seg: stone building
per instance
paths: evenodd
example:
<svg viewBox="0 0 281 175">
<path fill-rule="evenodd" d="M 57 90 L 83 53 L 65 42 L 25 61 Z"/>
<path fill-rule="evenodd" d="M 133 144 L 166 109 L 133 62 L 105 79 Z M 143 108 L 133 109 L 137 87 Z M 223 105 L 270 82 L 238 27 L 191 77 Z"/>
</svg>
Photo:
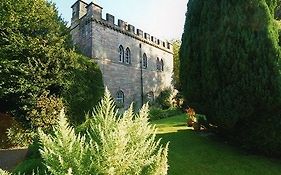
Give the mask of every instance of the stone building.
<svg viewBox="0 0 281 175">
<path fill-rule="evenodd" d="M 102 70 L 104 84 L 108 87 L 112 95 L 120 106 L 128 107 L 134 101 L 139 108 L 145 101 L 152 100 L 164 89 L 171 87 L 173 67 L 173 51 L 172 46 L 169 42 L 163 41 L 139 29 L 137 29 L 132 25 L 125 22 L 119 19 L 117 24 L 115 24 L 115 17 L 110 14 L 106 14 L 106 19 L 102 19 L 102 7 L 92 2 L 89 4 L 81 0 L 77 0 L 72 6 L 71 32 L 74 44 L 82 51 L 82 53 L 96 61 Z"/>
</svg>

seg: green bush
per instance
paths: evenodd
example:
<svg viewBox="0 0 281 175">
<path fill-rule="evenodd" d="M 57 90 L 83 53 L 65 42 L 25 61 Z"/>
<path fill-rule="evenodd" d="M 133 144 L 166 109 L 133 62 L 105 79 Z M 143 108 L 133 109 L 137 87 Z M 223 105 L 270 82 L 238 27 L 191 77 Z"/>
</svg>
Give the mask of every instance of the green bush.
<svg viewBox="0 0 281 175">
<path fill-rule="evenodd" d="M 28 159 L 40 159 L 41 157 L 40 150 L 39 152 L 40 147 L 42 147 L 42 145 L 41 145 L 39 139 L 38 141 L 38 137 L 37 137 L 33 140 L 32 144 L 29 145 L 28 150 L 26 157 Z"/>
<path fill-rule="evenodd" d="M 59 98 L 53 95 L 50 95 L 48 91 L 44 91 L 38 98 L 36 101 L 35 107 L 30 111 L 26 114 L 28 119 L 31 123 L 32 128 L 35 128 L 35 130 L 40 127 L 41 128 L 45 130 L 50 130 L 52 126 L 56 124 L 58 119 L 57 118 L 57 117 L 59 113 L 64 107 L 64 105 L 61 98 Z"/>
<path fill-rule="evenodd" d="M 20 174 L 31 175 L 32 173 L 38 175 L 45 175 L 46 168 L 44 164 L 42 159 L 27 159 L 20 164 L 13 170 L 12 174 L 16 175 Z M 34 173 L 35 172 L 37 173 Z"/>
<path fill-rule="evenodd" d="M 70 119 L 70 122 L 74 124 L 81 124 L 85 119 L 85 114 L 89 111 L 91 111 L 93 107 L 98 103 L 102 96 L 104 92 L 103 80 L 102 79 L 102 74 L 97 64 L 92 62 L 90 59 L 80 55 L 74 55 L 76 61 L 72 68 L 68 71 L 71 73 L 67 76 L 68 81 L 68 85 L 63 91 L 62 96 L 64 101 L 67 105 L 67 113 Z"/>
<path fill-rule="evenodd" d="M 166 89 L 162 91 L 161 91 L 159 95 L 156 99 L 155 102 L 160 105 L 162 109 L 167 109 L 171 107 L 172 105 L 172 90 L 170 89 Z"/>
<path fill-rule="evenodd" d="M 36 137 L 36 132 L 32 130 L 23 128 L 21 124 L 17 123 L 15 123 L 12 127 L 7 130 L 7 136 L 10 143 L 14 146 L 26 147 L 27 146 L 32 143 L 34 137 Z"/>
<path fill-rule="evenodd" d="M 180 109 L 176 108 L 172 108 L 166 109 L 164 110 L 159 108 L 153 107 L 151 107 L 149 113 L 149 120 L 152 121 L 161 119 L 174 116 L 182 114 L 182 111 Z"/>
<path fill-rule="evenodd" d="M 35 171 L 33 170 L 38 170 L 37 175 L 41 175 L 50 174 L 48 173 L 44 173 L 47 172 L 47 168 L 44 164 L 44 162 L 42 158 L 39 150 L 42 146 L 38 140 L 36 139 L 34 139 L 33 143 L 29 145 L 27 154 L 25 160 L 16 167 L 12 172 L 13 174 L 24 173 L 27 175 L 31 174 Z"/>
<path fill-rule="evenodd" d="M 60 113 L 58 125 L 54 129 L 54 135 L 46 135 L 42 130 L 39 130 L 39 135 L 43 146 L 41 150 L 42 156 L 47 167 L 51 174 L 55 175 L 74 174 L 80 175 L 101 174 L 116 174 L 120 175 L 135 174 L 153 174 L 158 175 L 167 174 L 168 165 L 167 164 L 167 157 L 168 145 L 163 148 L 160 144 L 160 140 L 155 140 L 156 132 L 155 128 L 148 123 L 148 106 L 146 105 L 140 110 L 139 114 L 134 114 L 131 106 L 121 117 L 115 109 L 114 102 L 111 98 L 109 93 L 106 89 L 105 97 L 84 124 L 81 128 L 80 134 L 76 134 L 73 128 L 69 126 L 63 113 Z"/>
<path fill-rule="evenodd" d="M 32 143 L 34 137 L 36 137 L 37 133 L 36 134 L 36 129 L 40 127 L 46 131 L 51 131 L 53 124 L 54 126 L 57 122 L 57 117 L 59 113 L 64 107 L 64 105 L 61 99 L 49 94 L 49 92 L 45 91 L 37 98 L 36 102 L 35 107 L 31 109 L 32 110 L 27 113 L 27 118 L 30 123 L 31 127 L 31 128 L 27 129 L 23 127 L 21 123 L 15 122 L 14 123 L 11 128 L 9 128 L 7 133 L 9 141 L 14 145 L 21 146 L 27 146 L 31 143 Z"/>
<path fill-rule="evenodd" d="M 8 114 L 4 114 L 0 113 L 0 149 L 4 149 L 9 148 L 14 146 L 10 141 L 8 138 L 7 131 L 9 128 L 17 123 L 12 116 Z"/>
</svg>

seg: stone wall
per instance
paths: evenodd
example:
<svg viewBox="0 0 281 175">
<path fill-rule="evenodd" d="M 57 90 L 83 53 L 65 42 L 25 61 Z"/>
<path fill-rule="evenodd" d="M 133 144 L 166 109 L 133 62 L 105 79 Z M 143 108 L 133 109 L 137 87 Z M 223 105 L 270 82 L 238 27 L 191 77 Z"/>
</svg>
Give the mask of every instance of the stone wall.
<svg viewBox="0 0 281 175">
<path fill-rule="evenodd" d="M 128 107 L 130 103 L 134 101 L 140 108 L 142 100 L 142 90 L 141 86 L 143 83 L 143 91 L 144 99 L 146 99 L 146 94 L 152 91 L 156 97 L 162 90 L 171 86 L 173 65 L 173 60 L 172 47 L 169 42 L 164 42 L 146 33 L 139 29 L 135 30 L 135 27 L 120 20 L 118 20 L 118 25 L 115 25 L 115 19 L 113 15 L 107 14 L 106 19 L 102 19 L 101 17 L 102 7 L 92 3 L 87 6 L 88 13 L 79 19 L 78 25 L 72 25 L 72 35 L 74 43 L 77 44 L 81 51 L 86 55 L 97 61 L 103 74 L 104 83 L 108 88 L 114 97 L 119 90 L 123 90 L 125 97 L 124 106 Z M 129 64 L 119 62 L 119 46 L 122 45 L 124 49 L 129 48 L 131 55 L 131 63 Z M 146 69 L 140 69 L 142 59 L 144 52 L 147 56 L 148 63 Z M 157 70 L 156 62 L 157 58 L 162 59 L 164 63 L 164 71 Z M 97 12 L 88 12 L 91 10 L 97 10 Z M 141 81 L 141 76 L 144 79 L 142 84 Z"/>
</svg>

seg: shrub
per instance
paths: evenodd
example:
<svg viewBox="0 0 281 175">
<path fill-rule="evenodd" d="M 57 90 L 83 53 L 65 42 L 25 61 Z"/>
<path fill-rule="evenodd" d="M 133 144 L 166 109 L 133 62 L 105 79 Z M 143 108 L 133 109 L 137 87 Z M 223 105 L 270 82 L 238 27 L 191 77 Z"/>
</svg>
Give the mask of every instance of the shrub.
<svg viewBox="0 0 281 175">
<path fill-rule="evenodd" d="M 167 164 L 167 158 L 168 144 L 164 147 L 160 146 L 160 140 L 155 141 L 156 132 L 155 128 L 148 123 L 148 106 L 146 105 L 140 110 L 139 114 L 134 114 L 131 106 L 122 116 L 118 115 L 113 102 L 107 89 L 104 98 L 92 114 L 82 126 L 80 134 L 76 134 L 73 128 L 69 126 L 63 113 L 60 114 L 59 119 L 58 126 L 54 127 L 54 132 L 53 136 L 45 134 L 42 130 L 39 130 L 39 135 L 43 146 L 41 150 L 42 156 L 49 171 L 54 175 L 71 174 L 87 175 L 90 174 L 116 174 L 120 175 L 124 174 L 167 174 L 168 165 Z"/>
<path fill-rule="evenodd" d="M 38 98 L 35 105 L 33 109 L 26 114 L 28 114 L 27 118 L 30 123 L 31 127 L 25 127 L 20 123 L 15 121 L 12 126 L 12 127 L 8 129 L 7 133 L 8 139 L 13 145 L 20 146 L 26 146 L 33 142 L 33 138 L 37 135 L 36 131 L 38 127 L 40 127 L 45 130 L 47 131 L 51 130 L 52 126 L 56 124 L 58 119 L 57 118 L 59 112 L 63 109 L 64 105 L 62 101 L 63 100 L 54 96 L 55 95 L 50 95 L 48 91 L 44 91 Z"/>
<path fill-rule="evenodd" d="M 7 130 L 7 133 L 8 139 L 12 145 L 23 147 L 28 146 L 31 142 L 32 144 L 33 139 L 36 135 L 36 132 L 32 131 L 33 130 L 24 129 L 21 125 L 17 124 L 16 124 Z"/>
<path fill-rule="evenodd" d="M 159 95 L 156 99 L 155 101 L 160 105 L 162 109 L 167 109 L 171 107 L 172 105 L 172 90 L 170 89 L 166 89 L 162 91 L 161 91 Z"/>
<path fill-rule="evenodd" d="M 201 130 L 201 128 L 207 129 L 208 127 L 209 129 L 209 124 L 208 124 L 206 116 L 201 114 L 196 114 L 194 109 L 189 107 L 186 111 L 187 119 L 187 125 L 188 127 L 192 127 L 197 131 Z"/>
<path fill-rule="evenodd" d="M 153 107 L 151 107 L 149 113 L 149 120 L 152 121 L 161 119 L 174 116 L 182 114 L 182 111 L 180 109 L 176 108 L 172 108 L 166 109 L 164 110 L 159 108 Z"/>
<path fill-rule="evenodd" d="M 0 149 L 2 149 L 9 148 L 13 146 L 13 144 L 9 141 L 7 133 L 8 128 L 9 128 L 16 123 L 16 122 L 12 116 L 8 114 L 4 114 L 0 113 Z"/>
<path fill-rule="evenodd" d="M 80 55 L 74 54 L 73 57 L 75 57 L 75 63 L 69 71 L 71 73 L 66 77 L 69 81 L 67 86 L 62 93 L 62 97 L 67 106 L 67 113 L 70 119 L 70 122 L 74 124 L 80 124 L 85 121 L 85 114 L 93 108 L 100 100 L 104 92 L 103 80 L 102 79 L 102 74 L 97 64 L 93 62 L 89 59 L 85 57 Z"/>
<path fill-rule="evenodd" d="M 46 166 L 44 164 L 43 160 L 39 151 L 39 148 L 43 145 L 40 145 L 40 142 L 36 139 L 35 139 L 32 144 L 29 145 L 27 154 L 25 160 L 21 163 L 14 169 L 13 169 L 12 173 L 17 175 L 19 173 L 24 173 L 27 175 L 31 174 L 35 171 L 33 170 L 39 170 L 37 171 L 37 175 L 41 175 L 50 174 L 48 173 L 44 173 L 48 171 L 47 170 Z"/>
<path fill-rule="evenodd" d="M 61 99 L 53 95 L 50 95 L 48 91 L 44 91 L 38 98 L 36 102 L 35 106 L 32 110 L 28 112 L 28 119 L 30 120 L 32 128 L 36 128 L 37 129 L 39 127 L 45 130 L 50 130 L 52 126 L 56 124 L 58 119 L 57 118 L 59 112 L 63 109 L 64 105 Z"/>
<path fill-rule="evenodd" d="M 30 175 L 45 175 L 48 173 L 45 173 L 46 168 L 41 159 L 28 159 L 24 161 L 13 170 L 12 174 L 19 175 L 19 174 Z"/>
</svg>

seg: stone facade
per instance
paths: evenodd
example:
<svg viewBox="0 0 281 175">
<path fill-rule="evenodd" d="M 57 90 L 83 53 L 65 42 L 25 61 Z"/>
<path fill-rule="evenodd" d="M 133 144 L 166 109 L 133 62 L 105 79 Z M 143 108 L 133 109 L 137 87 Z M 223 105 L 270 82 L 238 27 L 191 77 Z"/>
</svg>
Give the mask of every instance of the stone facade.
<svg viewBox="0 0 281 175">
<path fill-rule="evenodd" d="M 139 29 L 136 30 L 135 27 L 119 19 L 117 26 L 115 23 L 115 16 L 106 13 L 106 19 L 102 19 L 102 7 L 93 3 L 88 4 L 81 0 L 78 0 L 72 7 L 73 13 L 71 23 L 71 32 L 74 44 L 87 56 L 91 58 L 98 63 L 103 74 L 103 80 L 105 84 L 121 106 L 128 107 L 133 101 L 139 107 L 148 100 L 152 100 L 156 96 L 164 89 L 172 87 L 171 83 L 172 79 L 173 65 L 173 51 L 172 46 L 169 42 L 164 42 Z"/>
</svg>

